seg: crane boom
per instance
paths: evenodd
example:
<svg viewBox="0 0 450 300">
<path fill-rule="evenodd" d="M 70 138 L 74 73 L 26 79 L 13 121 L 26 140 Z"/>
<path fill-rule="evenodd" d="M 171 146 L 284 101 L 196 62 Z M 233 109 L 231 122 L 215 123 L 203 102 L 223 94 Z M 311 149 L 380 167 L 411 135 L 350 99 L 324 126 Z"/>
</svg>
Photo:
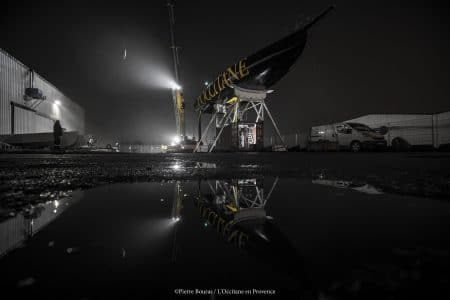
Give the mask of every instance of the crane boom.
<svg viewBox="0 0 450 300">
<path fill-rule="evenodd" d="M 177 135 L 184 139 L 185 135 L 185 123 L 184 112 L 185 106 L 182 92 L 180 88 L 172 88 L 172 96 L 174 107 L 174 111 L 176 123 Z M 176 84 L 179 85 L 179 70 L 178 72 L 179 60 L 178 47 L 176 46 L 175 33 L 175 24 L 174 7 L 173 0 L 168 0 L 167 4 L 169 12 L 170 31 L 171 39 L 171 46 L 173 59 L 174 69 L 174 73 Z"/>
</svg>

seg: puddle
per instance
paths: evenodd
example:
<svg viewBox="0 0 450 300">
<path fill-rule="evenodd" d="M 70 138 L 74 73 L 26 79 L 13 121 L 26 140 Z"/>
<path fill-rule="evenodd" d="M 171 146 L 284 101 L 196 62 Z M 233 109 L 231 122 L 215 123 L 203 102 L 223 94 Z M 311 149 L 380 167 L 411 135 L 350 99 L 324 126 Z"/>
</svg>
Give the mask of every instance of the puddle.
<svg viewBox="0 0 450 300">
<path fill-rule="evenodd" d="M 450 234 L 450 202 L 383 193 L 383 189 L 363 182 L 319 174 L 312 179 L 282 179 L 275 177 L 236 178 L 232 179 L 117 184 L 107 185 L 82 192 L 77 191 L 72 196 L 38 205 L 0 223 L 0 270 L 2 291 L 25 295 L 69 290 L 72 298 L 97 298 L 113 292 L 116 297 L 134 295 L 175 297 L 179 290 L 218 289 L 242 291 L 254 289 L 271 291 L 267 298 L 295 296 L 302 299 L 397 298 L 450 294 L 450 243 L 446 237 Z M 214 168 L 213 164 L 200 167 Z"/>
</svg>

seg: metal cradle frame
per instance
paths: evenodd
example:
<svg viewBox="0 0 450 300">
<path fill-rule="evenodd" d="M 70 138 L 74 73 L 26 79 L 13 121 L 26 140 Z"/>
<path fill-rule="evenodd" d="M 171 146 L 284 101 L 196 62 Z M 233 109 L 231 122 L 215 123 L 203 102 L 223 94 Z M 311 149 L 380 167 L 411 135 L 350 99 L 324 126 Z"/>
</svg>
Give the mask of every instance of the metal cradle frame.
<svg viewBox="0 0 450 300">
<path fill-rule="evenodd" d="M 209 130 L 212 126 L 214 124 L 219 131 L 212 144 L 208 148 L 207 152 L 212 152 L 215 148 L 218 141 L 225 127 L 232 123 L 236 123 L 244 119 L 248 111 L 254 110 L 256 114 L 256 119 L 254 123 L 264 121 L 265 115 L 266 113 L 273 125 L 277 135 L 282 145 L 286 147 L 283 138 L 273 117 L 265 102 L 267 95 L 272 91 L 259 91 L 240 88 L 236 86 L 233 86 L 235 97 L 232 103 L 219 104 L 215 104 L 215 111 L 199 140 L 193 152 L 199 152 L 201 143 L 206 144 L 206 138 Z"/>
</svg>

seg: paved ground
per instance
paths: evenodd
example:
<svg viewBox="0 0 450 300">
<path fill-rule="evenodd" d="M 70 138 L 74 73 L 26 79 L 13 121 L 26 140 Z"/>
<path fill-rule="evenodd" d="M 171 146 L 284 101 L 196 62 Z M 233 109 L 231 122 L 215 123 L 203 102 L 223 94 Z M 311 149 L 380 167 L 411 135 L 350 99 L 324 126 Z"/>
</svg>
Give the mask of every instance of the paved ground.
<svg viewBox="0 0 450 300">
<path fill-rule="evenodd" d="M 0 154 L 0 218 L 12 215 L 25 206 L 69 195 L 75 190 L 89 188 L 109 183 L 124 182 L 138 182 L 168 180 L 194 180 L 200 178 L 227 178 L 265 176 L 276 176 L 288 178 L 302 178 L 340 180 L 356 183 L 367 183 L 379 188 L 385 192 L 396 193 L 439 199 L 450 199 L 450 153 L 350 153 L 290 153 L 192 154 L 57 154 Z"/>
</svg>

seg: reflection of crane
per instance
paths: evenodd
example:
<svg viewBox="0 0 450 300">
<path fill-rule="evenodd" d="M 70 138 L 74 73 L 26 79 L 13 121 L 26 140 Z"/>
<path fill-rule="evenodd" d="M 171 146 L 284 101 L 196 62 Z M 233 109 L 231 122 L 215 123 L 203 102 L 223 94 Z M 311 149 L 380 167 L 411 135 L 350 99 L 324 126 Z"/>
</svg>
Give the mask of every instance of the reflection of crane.
<svg viewBox="0 0 450 300">
<path fill-rule="evenodd" d="M 172 0 L 168 0 L 167 6 L 168 4 L 170 26 L 171 42 L 171 46 L 173 58 L 174 67 L 175 83 L 172 89 L 172 96 L 174 105 L 175 121 L 176 119 L 177 136 L 179 136 L 181 141 L 183 141 L 185 137 L 185 123 L 184 112 L 185 106 L 182 91 L 180 85 L 178 68 L 179 64 L 179 59 L 178 48 L 175 41 L 175 28 L 174 5 Z"/>
<path fill-rule="evenodd" d="M 175 188 L 174 197 L 174 201 L 172 207 L 172 211 L 171 216 L 172 222 L 174 222 L 173 242 L 172 257 L 172 262 L 175 262 L 177 257 L 178 248 L 177 247 L 177 224 L 181 219 L 182 202 L 183 192 L 183 186 L 181 182 L 182 181 L 176 181 Z"/>
</svg>

